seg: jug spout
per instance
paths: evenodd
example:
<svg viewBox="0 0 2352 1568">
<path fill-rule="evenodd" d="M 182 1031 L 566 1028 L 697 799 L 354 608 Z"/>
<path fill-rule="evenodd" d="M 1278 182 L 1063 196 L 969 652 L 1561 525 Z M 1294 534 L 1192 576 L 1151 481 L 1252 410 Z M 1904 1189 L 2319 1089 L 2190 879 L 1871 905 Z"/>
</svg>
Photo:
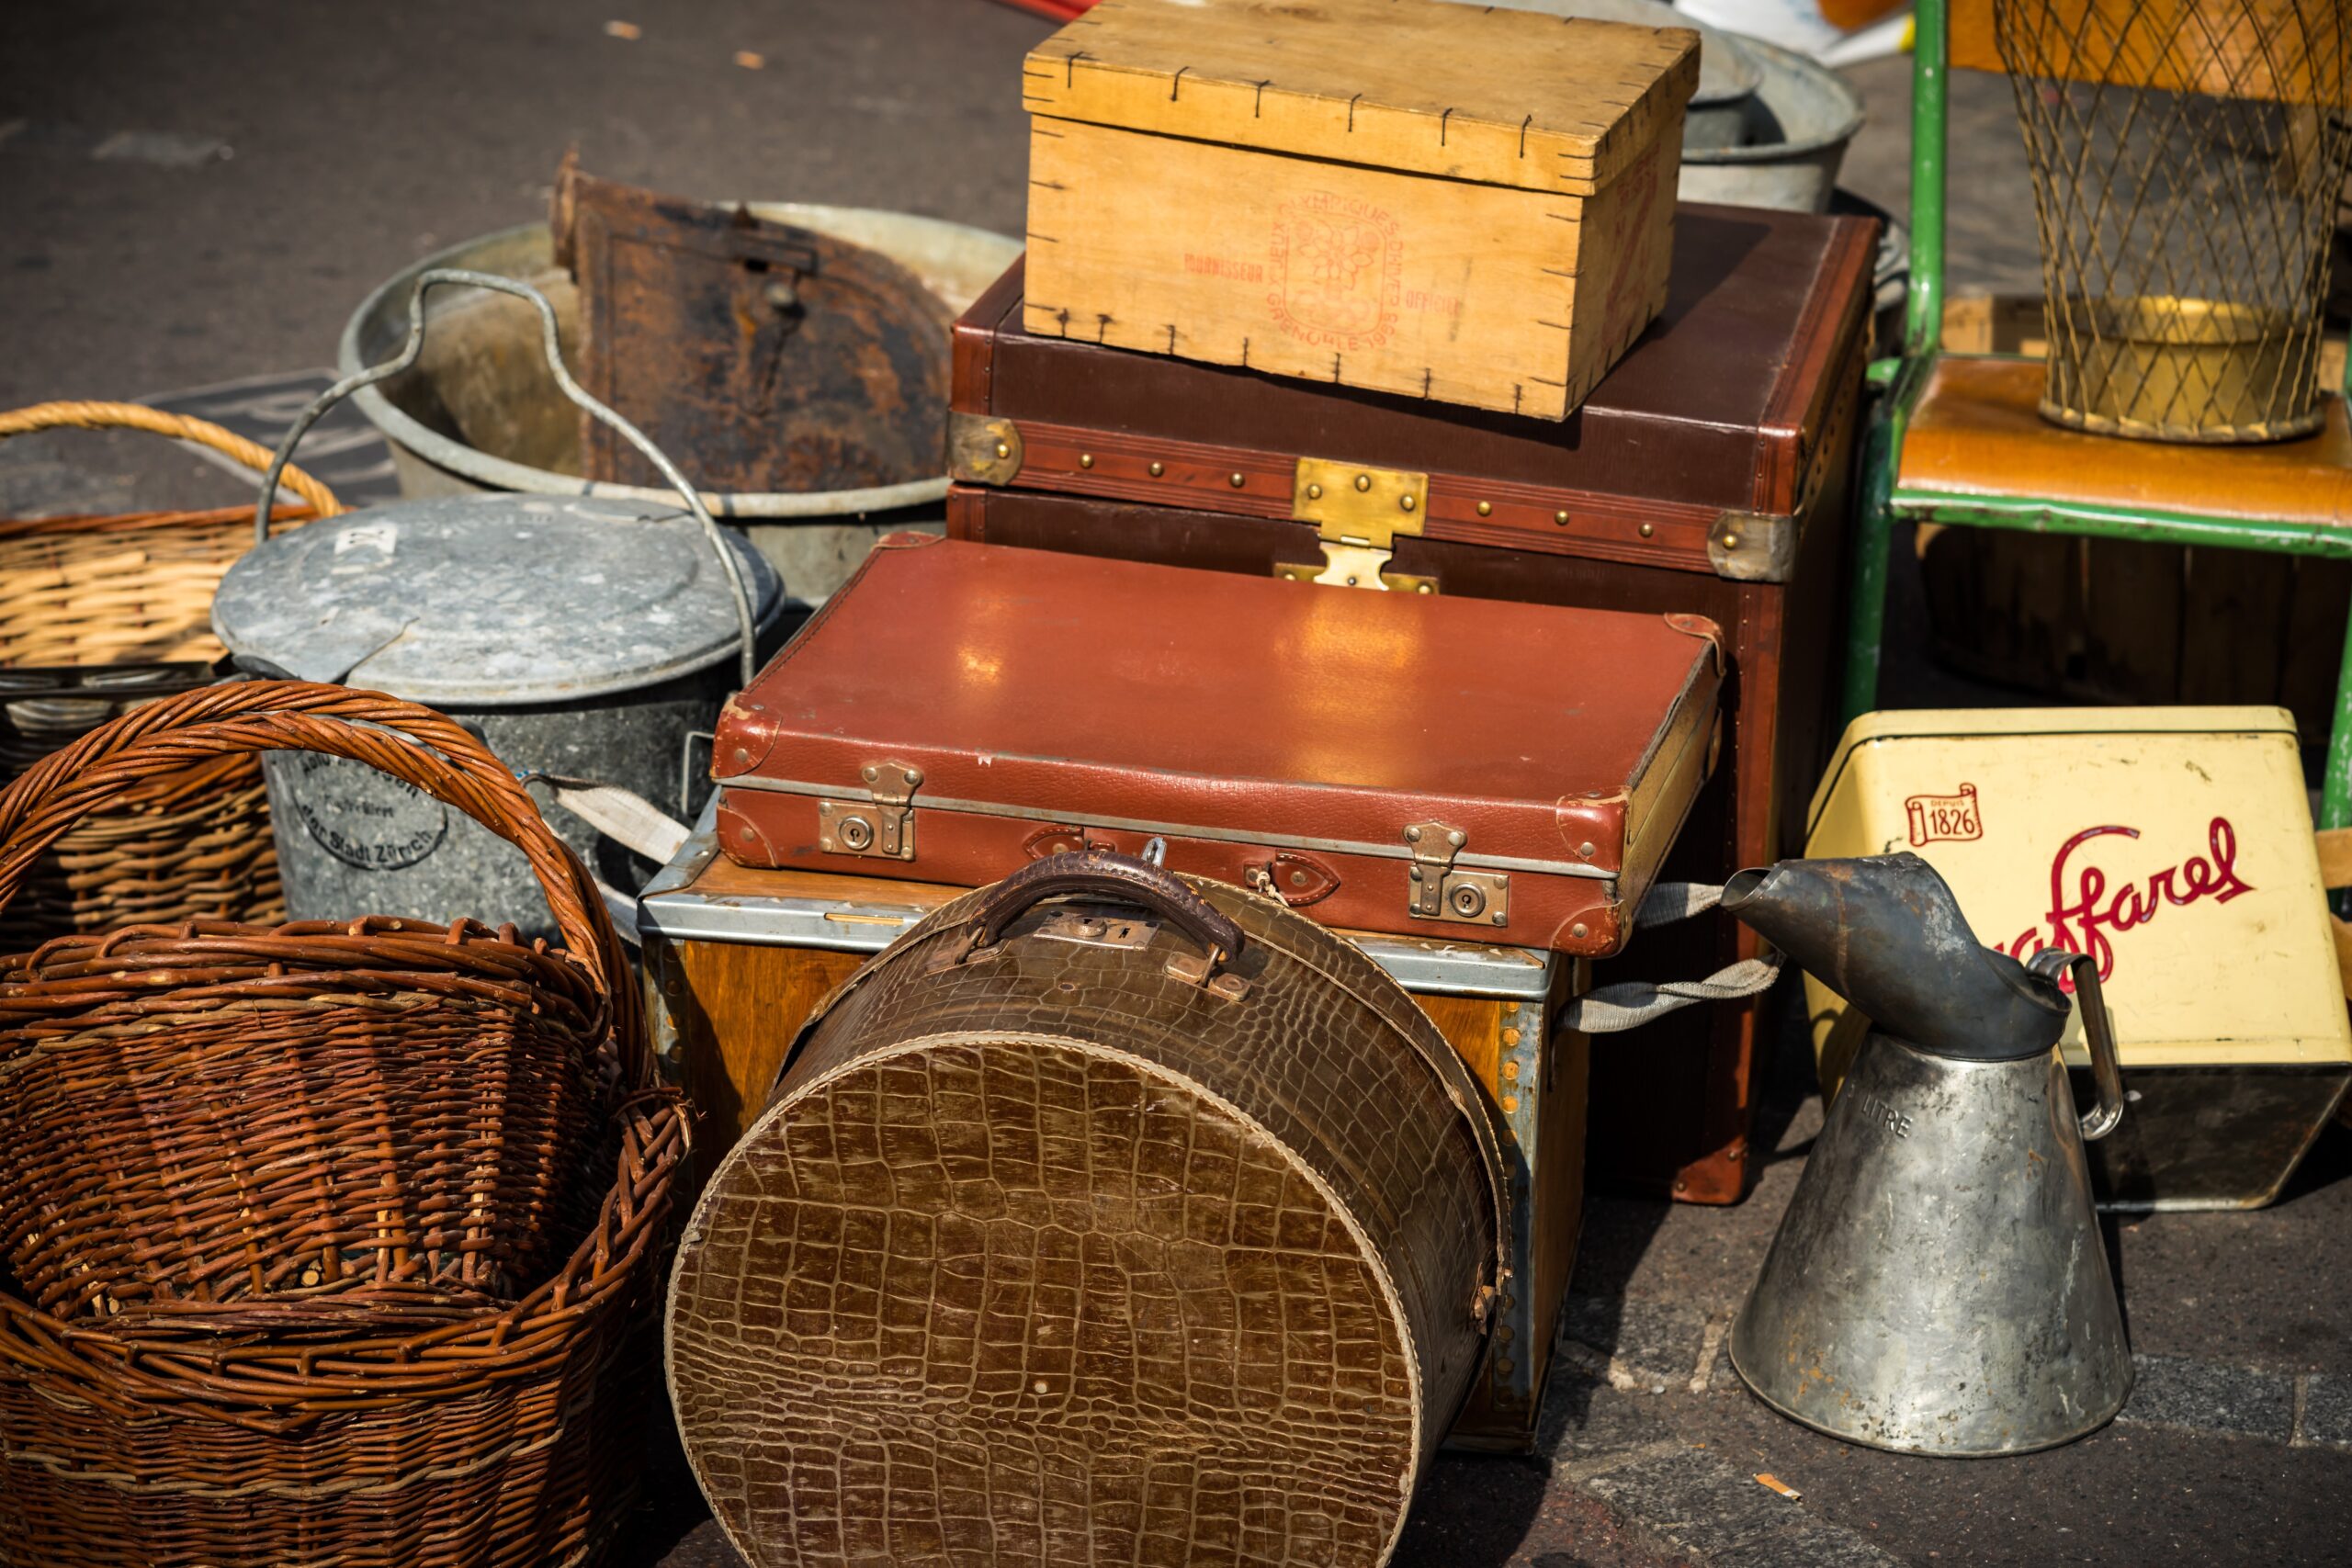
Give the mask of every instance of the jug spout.
<svg viewBox="0 0 2352 1568">
<path fill-rule="evenodd" d="M 1726 884 L 1721 904 L 1868 1016 L 1879 1030 L 1938 1055 L 1980 1061 L 2010 1060 L 2045 1053 L 2060 1039 L 2071 1005 L 2053 979 L 1978 942 L 1947 884 L 1923 859 L 1908 852 L 1848 859 L 1793 860 L 1739 873 Z"/>
</svg>

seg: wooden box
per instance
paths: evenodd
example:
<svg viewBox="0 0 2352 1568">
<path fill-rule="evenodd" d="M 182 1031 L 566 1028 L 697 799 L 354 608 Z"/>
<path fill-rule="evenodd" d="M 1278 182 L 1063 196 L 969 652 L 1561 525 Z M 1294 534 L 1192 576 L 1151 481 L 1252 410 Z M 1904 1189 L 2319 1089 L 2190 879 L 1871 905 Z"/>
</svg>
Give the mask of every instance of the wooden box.
<svg viewBox="0 0 2352 1568">
<path fill-rule="evenodd" d="M 2116 1132 L 2086 1146 L 2101 1204 L 2123 1210 L 2255 1207 L 2274 1199 L 2352 1080 L 2352 1035 L 2291 717 L 2278 707 L 1912 711 L 1865 715 L 1850 727 L 1813 802 L 1806 854 L 1830 857 L 1910 851 L 1929 862 L 1951 886 L 1981 941 L 2023 958 L 2048 945 L 2087 953 L 2098 962 L 2122 1065 L 2128 1107 Z M 1866 1022 L 1825 986 L 1807 977 L 1808 1010 L 1825 1090 L 1836 1092 Z M 2084 1105 L 2092 1098 L 2078 1021 L 2062 1043 Z"/>
<path fill-rule="evenodd" d="M 785 1065 L 784 1053 L 816 1004 L 908 927 L 964 890 L 942 886 L 787 870 L 744 869 L 717 852 L 713 814 L 707 812 L 698 831 L 644 891 L 639 907 L 648 997 L 657 1048 L 698 1110 L 695 1156 L 705 1178 L 762 1110 Z M 1450 1446 L 1515 1452 L 1530 1449 L 1581 1223 L 1587 1097 L 1588 1039 L 1571 1031 L 1546 1035 L 1546 1022 L 1589 979 L 1585 961 L 1545 952 L 1414 938 L 1347 933 L 1411 993 L 1496 1100 L 1510 1164 L 1515 1289 L 1503 1298 L 1486 1368 L 1449 1436 Z"/>
<path fill-rule="evenodd" d="M 1269 0 L 1107 0 L 1045 42 L 1024 62 L 1023 98 L 1031 114 L 1028 329 L 1103 344 L 1551 419 L 1564 418 L 1663 307 L 1684 109 L 1698 80 L 1697 34 L 1423 0 L 1326 0 L 1313 7 Z"/>
</svg>

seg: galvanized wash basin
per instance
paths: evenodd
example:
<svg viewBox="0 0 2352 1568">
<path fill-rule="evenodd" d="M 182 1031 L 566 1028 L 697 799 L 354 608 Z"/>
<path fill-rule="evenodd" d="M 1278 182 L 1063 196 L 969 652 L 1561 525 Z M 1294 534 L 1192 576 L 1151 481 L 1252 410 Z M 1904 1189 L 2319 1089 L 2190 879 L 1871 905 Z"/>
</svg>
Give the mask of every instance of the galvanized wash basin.
<svg viewBox="0 0 2352 1568">
<path fill-rule="evenodd" d="M 523 301 L 481 290 L 446 290 L 429 297 L 424 352 L 411 372 L 355 393 L 353 400 L 388 441 L 403 496 L 419 499 L 496 491 L 675 502 L 669 491 L 583 480 L 580 476 L 579 412 L 558 390 L 543 364 L 537 320 Z M 907 508 L 933 508 L 945 493 L 944 431 L 940 475 L 869 489 L 799 492 L 711 493 L 705 498 L 714 514 L 744 525 L 752 541 L 784 576 L 791 609 L 817 604 L 849 574 L 876 534 L 908 521 Z M 546 294 L 558 314 L 568 362 L 577 363 L 577 292 L 570 276 L 553 263 L 549 229 L 542 221 L 480 236 L 421 259 L 371 291 L 347 322 L 338 350 L 338 372 L 346 376 L 393 356 L 406 339 L 408 303 L 418 276 L 431 267 L 466 267 L 522 279 Z M 960 224 L 875 209 L 786 203 L 750 203 L 753 216 L 817 231 L 880 251 L 908 268 L 957 313 L 1008 268 L 1021 250 L 1020 242 Z M 899 513 L 885 521 L 860 521 L 870 513 Z"/>
<path fill-rule="evenodd" d="M 1846 150 L 1866 118 L 1859 95 L 1834 72 L 1800 54 L 1749 37 L 1738 37 L 1739 48 L 1761 71 L 1756 90 L 1743 104 L 1747 125 L 1734 144 L 1702 147 L 1686 144 L 1677 189 L 1680 199 L 1818 212 L 1826 211 Z"/>
<path fill-rule="evenodd" d="M 1699 32 L 1702 41 L 1700 83 L 1686 112 L 1678 196 L 1684 200 L 1825 212 L 1845 150 L 1865 119 L 1860 98 L 1838 74 L 1800 54 L 1752 37 L 1718 28 L 1660 0 L 1493 0 L 1512 8 L 1653 27 L 1685 27 Z M 1456 0 L 1462 4 L 1486 4 L 1487 0 Z"/>
</svg>

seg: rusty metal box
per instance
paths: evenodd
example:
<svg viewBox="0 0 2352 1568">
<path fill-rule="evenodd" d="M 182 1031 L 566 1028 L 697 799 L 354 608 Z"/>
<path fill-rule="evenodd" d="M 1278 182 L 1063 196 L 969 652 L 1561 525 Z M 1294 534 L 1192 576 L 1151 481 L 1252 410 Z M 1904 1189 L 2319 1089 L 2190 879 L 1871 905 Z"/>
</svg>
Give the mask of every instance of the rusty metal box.
<svg viewBox="0 0 2352 1568">
<path fill-rule="evenodd" d="M 2022 957 L 2045 945 L 2084 952 L 2098 960 L 2125 1069 L 2127 1112 L 2118 1131 L 2087 1148 L 2102 1205 L 2125 1210 L 2256 1207 L 2274 1199 L 2352 1080 L 2352 1039 L 2291 715 L 2272 706 L 1884 712 L 1863 716 L 1848 729 L 1811 804 L 1806 854 L 1818 857 L 1913 851 L 1943 874 L 1981 940 Z M 1808 977 L 1808 1010 L 1825 1091 L 1834 1092 L 1861 1033 L 1860 1015 Z M 2062 1045 L 2087 1104 L 2087 1061 L 2075 1023 Z"/>
</svg>

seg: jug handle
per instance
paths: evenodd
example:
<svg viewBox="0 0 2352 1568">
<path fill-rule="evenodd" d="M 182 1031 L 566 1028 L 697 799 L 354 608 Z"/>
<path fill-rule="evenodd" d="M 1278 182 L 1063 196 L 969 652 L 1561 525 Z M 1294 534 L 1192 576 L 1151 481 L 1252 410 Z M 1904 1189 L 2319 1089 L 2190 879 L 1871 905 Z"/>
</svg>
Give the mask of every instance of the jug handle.
<svg viewBox="0 0 2352 1568">
<path fill-rule="evenodd" d="M 2082 1017 L 2097 1094 L 2097 1105 L 2080 1117 L 2080 1134 L 2086 1142 L 2096 1141 L 2112 1133 L 2123 1115 L 2125 1098 L 2110 1016 L 2104 1006 L 2097 963 L 2091 956 L 2050 948 L 2036 954 L 2029 967 L 2054 981 L 2062 972 L 2070 975 L 2074 982 L 2075 1005 Z"/>
</svg>

